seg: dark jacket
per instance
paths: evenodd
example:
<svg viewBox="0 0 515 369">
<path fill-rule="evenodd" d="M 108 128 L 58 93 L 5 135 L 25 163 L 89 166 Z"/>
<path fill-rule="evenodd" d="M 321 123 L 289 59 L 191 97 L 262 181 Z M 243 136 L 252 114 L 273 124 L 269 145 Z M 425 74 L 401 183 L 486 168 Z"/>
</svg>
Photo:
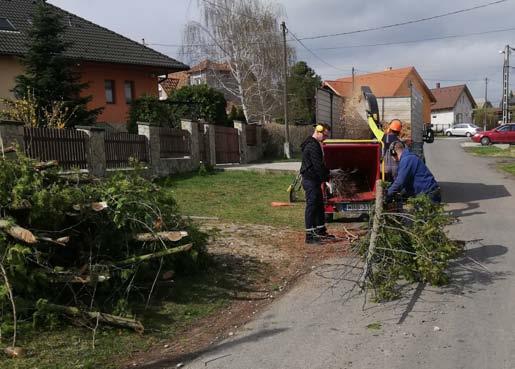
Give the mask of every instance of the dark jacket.
<svg viewBox="0 0 515 369">
<path fill-rule="evenodd" d="M 387 196 L 391 197 L 396 193 L 404 189 L 410 197 L 411 196 L 418 195 L 423 193 L 428 194 L 437 189 L 438 185 L 434 177 L 427 167 L 419 157 L 405 148 L 400 159 L 396 178 L 392 185 L 388 189 Z"/>
<path fill-rule="evenodd" d="M 302 163 L 300 172 L 305 179 L 316 181 L 321 183 L 328 180 L 329 176 L 329 172 L 324 163 L 322 148 L 319 142 L 310 135 L 301 145 L 302 153 Z"/>
</svg>

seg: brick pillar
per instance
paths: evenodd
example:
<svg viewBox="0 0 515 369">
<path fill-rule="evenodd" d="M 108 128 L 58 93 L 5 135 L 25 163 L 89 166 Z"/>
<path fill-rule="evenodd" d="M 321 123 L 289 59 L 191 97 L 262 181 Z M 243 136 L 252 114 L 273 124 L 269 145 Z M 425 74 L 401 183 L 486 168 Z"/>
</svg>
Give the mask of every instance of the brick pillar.
<svg viewBox="0 0 515 369">
<path fill-rule="evenodd" d="M 247 140 L 246 142 L 246 126 L 247 125 L 242 122 L 238 121 L 234 121 L 234 126 L 238 131 L 239 138 L 240 156 L 240 164 L 244 164 L 248 163 Z"/>
<path fill-rule="evenodd" d="M 208 150 L 208 162 L 211 166 L 215 166 L 216 164 L 216 137 L 215 126 L 213 125 L 205 125 L 205 131 L 207 135 L 208 139 L 208 147 L 205 149 Z"/>
<path fill-rule="evenodd" d="M 199 142 L 198 123 L 187 120 L 181 120 L 181 125 L 182 129 L 187 131 L 190 133 L 191 143 L 191 159 L 195 165 L 195 167 L 200 167 L 200 153 Z"/>
<path fill-rule="evenodd" d="M 105 176 L 106 172 L 106 164 L 105 141 L 105 129 L 98 127 L 76 127 L 77 130 L 83 132 L 87 134 L 89 138 L 87 142 L 86 151 L 88 166 L 88 170 L 90 174 L 97 177 L 101 177 Z"/>
<path fill-rule="evenodd" d="M 24 127 L 23 123 L 14 121 L 0 120 L 0 136 L 4 149 L 14 145 L 20 147 L 18 148 L 24 153 Z"/>
<path fill-rule="evenodd" d="M 137 122 L 138 128 L 138 134 L 147 137 L 148 142 L 149 146 L 149 154 L 150 162 L 152 173 L 158 176 L 162 174 L 163 169 L 161 165 L 161 161 L 160 134 L 160 127 L 148 123 L 142 122 Z"/>
</svg>

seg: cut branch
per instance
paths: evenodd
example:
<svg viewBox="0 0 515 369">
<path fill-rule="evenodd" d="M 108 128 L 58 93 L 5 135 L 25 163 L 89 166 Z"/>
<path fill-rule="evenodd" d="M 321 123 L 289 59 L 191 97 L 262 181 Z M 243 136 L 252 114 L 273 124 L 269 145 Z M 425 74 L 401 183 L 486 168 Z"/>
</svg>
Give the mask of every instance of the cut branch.
<svg viewBox="0 0 515 369">
<path fill-rule="evenodd" d="M 172 231 L 168 232 L 145 233 L 135 235 L 134 239 L 141 242 L 163 241 L 176 242 L 188 236 L 188 233 L 185 231 Z"/>
<path fill-rule="evenodd" d="M 143 333 L 144 327 L 141 322 L 136 320 L 113 315 L 99 312 L 85 312 L 75 307 L 71 307 L 59 305 L 48 303 L 44 304 L 44 308 L 50 311 L 62 314 L 73 317 L 81 317 L 90 319 L 94 319 L 101 323 L 113 326 L 116 326 L 131 329 L 139 333 Z"/>
<path fill-rule="evenodd" d="M 122 266 L 134 264 L 165 256 L 168 256 L 176 253 L 188 251 L 192 248 L 193 244 L 187 244 L 185 245 L 168 249 L 154 253 L 145 255 L 137 256 L 121 261 L 114 263 L 118 266 Z"/>
</svg>

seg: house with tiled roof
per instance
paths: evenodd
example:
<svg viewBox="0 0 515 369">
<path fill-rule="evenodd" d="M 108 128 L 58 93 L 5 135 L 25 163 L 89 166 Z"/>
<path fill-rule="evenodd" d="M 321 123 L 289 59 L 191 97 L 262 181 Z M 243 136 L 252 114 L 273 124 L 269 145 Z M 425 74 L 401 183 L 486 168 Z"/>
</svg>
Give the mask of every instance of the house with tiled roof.
<svg viewBox="0 0 515 369">
<path fill-rule="evenodd" d="M 160 82 L 160 98 L 165 99 L 175 90 L 187 85 L 195 85 L 206 84 L 224 94 L 229 106 L 240 103 L 239 99 L 226 88 L 237 90 L 237 84 L 227 63 L 218 63 L 207 59 L 195 65 L 189 70 L 182 72 L 170 73 L 168 77 Z"/>
<path fill-rule="evenodd" d="M 477 106 L 475 101 L 467 86 L 465 84 L 445 87 L 441 87 L 440 83 L 436 83 L 436 88 L 431 90 L 437 101 L 432 107 L 431 112 L 431 122 L 435 130 L 442 131 L 450 127 L 455 124 L 464 123 L 471 123 L 473 111 Z"/>
<path fill-rule="evenodd" d="M 376 97 L 380 98 L 403 97 L 411 97 L 411 88 L 415 88 L 422 97 L 423 103 L 422 113 L 424 123 L 429 123 L 431 115 L 431 105 L 437 101 L 431 91 L 414 67 L 413 66 L 398 69 L 388 68 L 384 71 L 345 77 L 334 80 L 327 80 L 323 82 L 323 87 L 329 89 L 337 95 L 345 99 L 351 97 L 360 91 L 362 86 L 369 86 Z"/>
<path fill-rule="evenodd" d="M 130 102 L 134 99 L 143 95 L 158 95 L 158 76 L 189 69 L 187 65 L 103 27 L 47 3 L 62 19 L 66 27 L 64 39 L 72 43 L 65 55 L 76 63 L 77 71 L 81 76 L 81 81 L 89 84 L 88 88 L 83 91 L 83 95 L 92 95 L 93 99 L 90 103 L 90 108 L 104 107 L 103 111 L 98 117 L 98 121 L 113 124 L 121 124 L 126 123 Z M 31 26 L 31 20 L 37 5 L 37 0 L 0 0 L 0 97 L 11 98 L 16 76 L 24 72 L 19 58 L 27 52 L 27 32 Z"/>
</svg>

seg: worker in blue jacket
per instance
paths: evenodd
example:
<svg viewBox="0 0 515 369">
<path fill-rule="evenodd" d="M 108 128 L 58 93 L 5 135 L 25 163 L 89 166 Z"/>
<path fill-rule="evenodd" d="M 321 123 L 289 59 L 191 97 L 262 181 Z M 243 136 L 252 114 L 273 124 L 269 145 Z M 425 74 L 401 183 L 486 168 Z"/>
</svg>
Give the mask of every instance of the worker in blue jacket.
<svg viewBox="0 0 515 369">
<path fill-rule="evenodd" d="M 408 196 L 415 196 L 426 193 L 433 202 L 440 203 L 441 199 L 440 189 L 433 175 L 421 159 L 416 155 L 410 152 L 402 142 L 398 141 L 391 144 L 390 150 L 391 154 L 399 163 L 397 177 L 387 191 L 387 201 L 391 200 L 395 194 L 404 190 Z"/>
<path fill-rule="evenodd" d="M 305 242 L 308 244 L 318 244 L 325 240 L 334 238 L 334 236 L 328 234 L 325 224 L 325 214 L 322 190 L 322 183 L 328 181 L 330 172 L 325 166 L 322 147 L 322 142 L 329 137 L 329 127 L 322 124 L 317 124 L 313 134 L 306 139 L 301 145 L 302 153 L 302 162 L 300 172 L 302 176 L 302 185 L 304 189 L 306 199 L 305 218 L 306 238 Z"/>
</svg>

